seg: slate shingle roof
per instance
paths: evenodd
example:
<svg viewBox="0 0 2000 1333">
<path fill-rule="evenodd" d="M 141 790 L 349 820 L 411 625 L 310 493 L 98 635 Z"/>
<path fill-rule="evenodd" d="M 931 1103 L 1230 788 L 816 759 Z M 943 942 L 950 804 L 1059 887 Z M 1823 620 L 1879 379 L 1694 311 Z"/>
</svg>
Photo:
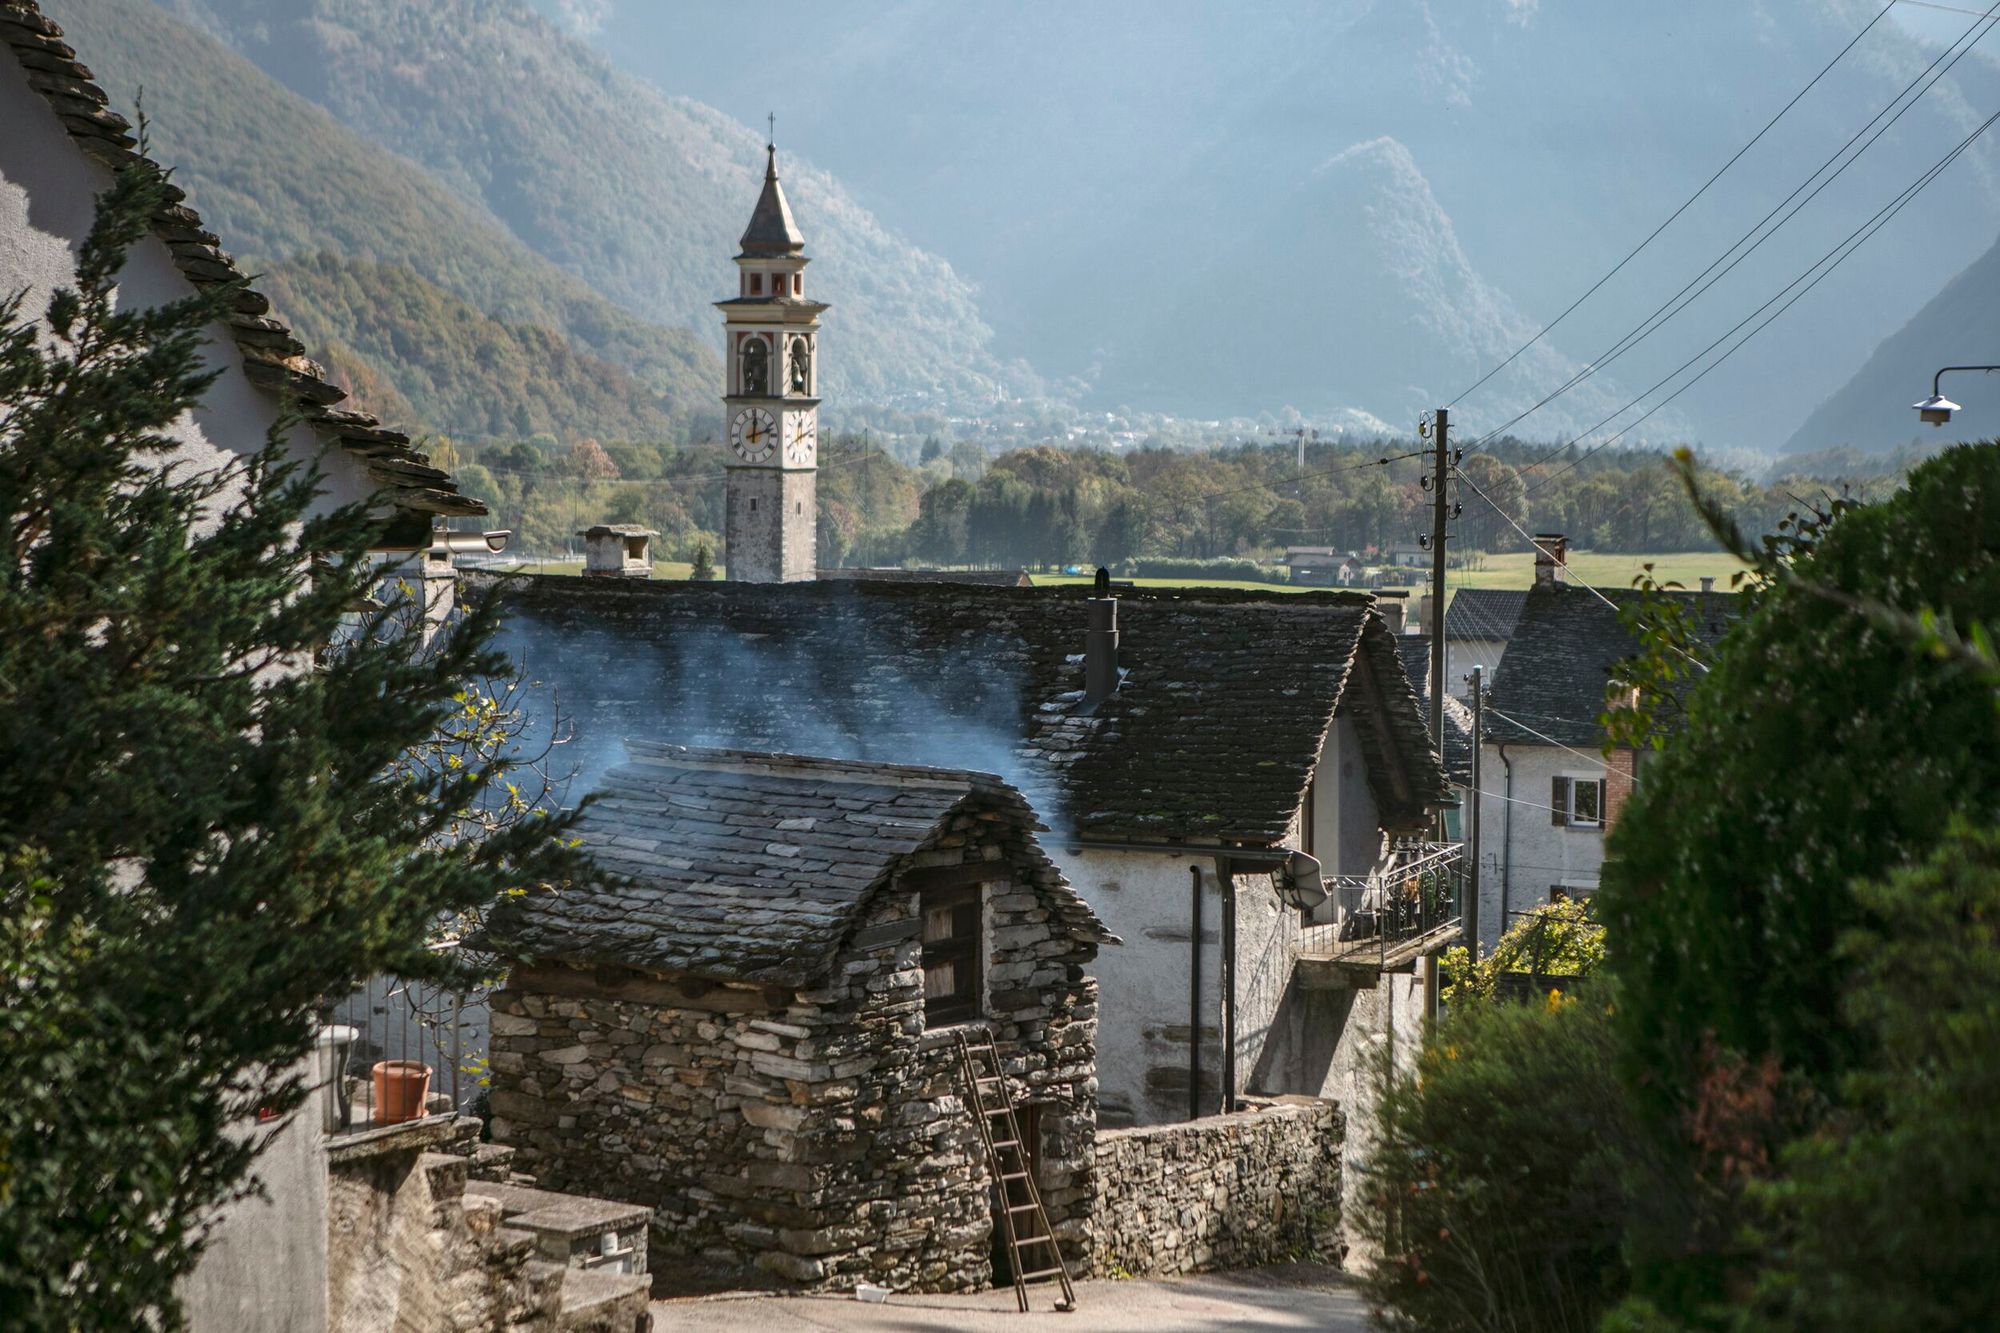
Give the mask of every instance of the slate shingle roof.
<svg viewBox="0 0 2000 1333">
<path fill-rule="evenodd" d="M 1445 636 L 1448 641 L 1483 640 L 1509 640 L 1528 590 L 1520 589 L 1460 588 L 1453 594 L 1445 620 Z"/>
<path fill-rule="evenodd" d="M 1086 589 L 821 581 L 763 586 L 538 577 L 507 584 L 508 623 L 501 643 L 520 657 L 528 676 L 554 682 L 581 738 L 634 736 L 673 742 L 975 767 L 1002 773 L 1064 834 L 1135 839 L 1198 838 L 1267 846 L 1283 841 L 1337 707 L 1357 719 L 1376 800 L 1390 828 L 1417 828 L 1449 789 L 1429 753 L 1423 721 L 1388 632 L 1362 595 L 1322 593 L 1275 596 L 1210 589 L 1131 589 L 1118 602 L 1125 676 L 1119 692 L 1087 716 L 1081 709 Z"/>
<path fill-rule="evenodd" d="M 958 811 L 997 813 L 1016 832 L 1016 875 L 1035 878 L 1060 931 L 1093 942 L 1117 942 L 1069 887 L 1035 841 L 1036 817 L 1020 794 L 993 775 L 965 771 L 633 743 L 630 762 L 612 769 L 577 825 L 578 837 L 607 880 L 565 891 L 510 899 L 490 916 L 483 943 L 513 958 L 555 960 L 583 966 L 611 964 L 736 981 L 807 984 L 823 979 L 875 893 L 887 885 L 902 858 L 931 846 Z"/>
<path fill-rule="evenodd" d="M 1486 736 L 1496 742 L 1534 746 L 1556 743 L 1594 752 L 1604 735 L 1597 721 L 1605 706 L 1605 693 L 1612 667 L 1635 654 L 1638 646 L 1621 623 L 1616 609 L 1588 588 L 1570 583 L 1533 588 L 1525 597 L 1485 721 Z M 1736 596 L 1724 593 L 1670 592 L 1660 595 L 1684 602 L 1695 610 L 1698 636 L 1709 643 L 1722 637 L 1739 611 Z M 1602 596 L 1620 608 L 1640 598 L 1641 592 L 1607 589 Z"/>
<path fill-rule="evenodd" d="M 413 449 L 408 435 L 385 428 L 372 414 L 338 409 L 347 392 L 331 382 L 284 322 L 272 314 L 268 298 L 247 286 L 239 288 L 225 323 L 240 352 L 245 375 L 260 388 L 291 395 L 304 419 L 361 460 L 370 478 L 402 510 L 448 516 L 479 516 L 489 512 L 481 501 L 459 493 L 449 473 L 431 465 L 427 456 Z M 112 171 L 142 159 L 130 122 L 109 107 L 109 98 L 63 38 L 61 27 L 41 13 L 33 0 L 0 0 L 0 42 L 11 50 L 31 86 L 49 105 L 82 152 Z M 199 289 L 242 280 L 244 276 L 179 188 L 167 185 L 168 204 L 153 219 L 153 231 L 166 246 L 182 275 Z"/>
<path fill-rule="evenodd" d="M 1444 707 L 1444 767 L 1451 780 L 1460 784 L 1469 784 L 1471 779 L 1472 721 L 1470 709 L 1447 690 Z M 1429 719 L 1430 638 L 1426 635 L 1396 635 L 1396 644 L 1408 681 L 1424 706 L 1424 718 Z"/>
<path fill-rule="evenodd" d="M 1011 587 L 1033 587 L 1032 579 L 1023 571 L 1001 569 L 947 570 L 851 567 L 818 570 L 816 576 L 820 580 L 932 583 L 956 583 Z"/>
</svg>

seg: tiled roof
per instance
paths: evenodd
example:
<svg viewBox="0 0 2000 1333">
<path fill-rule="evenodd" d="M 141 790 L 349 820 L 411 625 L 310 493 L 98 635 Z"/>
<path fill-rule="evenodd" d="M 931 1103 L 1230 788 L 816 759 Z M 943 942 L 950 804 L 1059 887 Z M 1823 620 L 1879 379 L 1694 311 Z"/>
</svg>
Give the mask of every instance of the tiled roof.
<svg viewBox="0 0 2000 1333">
<path fill-rule="evenodd" d="M 1643 596 L 1636 590 L 1608 590 L 1601 595 L 1584 586 L 1564 583 L 1534 588 L 1525 597 L 1485 721 L 1486 736 L 1497 742 L 1534 746 L 1553 743 L 1593 751 L 1602 744 L 1603 732 L 1597 720 L 1604 710 L 1610 669 L 1636 653 L 1638 646 L 1625 629 L 1614 606 L 1626 606 Z M 1698 636 L 1711 643 L 1726 633 L 1741 604 L 1732 593 L 1669 592 L 1660 594 L 1695 608 Z"/>
<path fill-rule="evenodd" d="M 1034 841 L 1036 817 L 1020 794 L 996 777 L 976 772 L 632 743 L 632 761 L 610 770 L 576 830 L 605 881 L 561 892 L 510 899 L 492 913 L 482 942 L 509 957 L 624 966 L 750 982 L 810 983 L 823 979 L 875 892 L 886 885 L 904 858 L 936 844 L 954 814 L 971 811 L 1008 825 L 1014 871 L 1044 897 L 1059 929 L 1080 940 L 1115 942 Z"/>
<path fill-rule="evenodd" d="M 1447 641 L 1484 640 L 1509 640 L 1528 591 L 1521 589 L 1460 588 L 1453 594 L 1445 620 L 1445 633 Z"/>
<path fill-rule="evenodd" d="M 245 375 L 262 389 L 289 394 L 305 419 L 362 461 L 371 480 L 401 509 L 448 516 L 474 516 L 488 513 L 484 503 L 459 493 L 450 474 L 431 465 L 427 456 L 411 448 L 409 436 L 386 428 L 371 414 L 337 409 L 348 394 L 329 380 L 260 292 L 240 286 L 225 321 L 240 353 Z M 129 121 L 108 107 L 108 97 L 62 36 L 62 28 L 41 13 L 33 0 L 0 0 L 0 41 L 14 53 L 31 87 L 46 100 L 62 125 L 84 153 L 112 171 L 143 159 Z M 244 280 L 245 276 L 176 186 L 167 184 L 168 204 L 154 217 L 154 230 L 185 278 L 199 289 Z"/>
<path fill-rule="evenodd" d="M 1119 598 L 1123 684 L 1095 710 L 1081 708 L 1087 587 L 1009 588 L 892 582 L 817 582 L 759 585 L 534 577 L 511 582 L 502 645 L 521 658 L 527 675 L 554 683 L 582 741 L 620 737 L 975 767 L 1005 774 L 1059 830 L 1091 837 L 1208 839 L 1262 845 L 1280 843 L 1301 800 L 1336 708 L 1359 721 L 1372 790 L 1389 827 L 1415 828 L 1447 793 L 1391 636 L 1360 594 L 1260 594 L 1212 589 L 1134 589 Z"/>
</svg>

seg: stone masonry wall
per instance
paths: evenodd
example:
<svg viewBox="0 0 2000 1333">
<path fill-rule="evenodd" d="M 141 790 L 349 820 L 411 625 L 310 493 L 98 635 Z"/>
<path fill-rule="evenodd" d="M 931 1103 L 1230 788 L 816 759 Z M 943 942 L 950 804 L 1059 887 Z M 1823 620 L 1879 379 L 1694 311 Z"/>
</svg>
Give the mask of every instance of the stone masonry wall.
<svg viewBox="0 0 2000 1333">
<path fill-rule="evenodd" d="M 654 1207 L 653 1268 L 661 1290 L 752 1284 L 845 1289 L 862 1279 L 901 1290 L 962 1290 L 991 1282 L 992 1217 L 977 1130 L 962 1102 L 955 1047 L 948 1033 L 924 1031 L 920 931 L 914 890 L 883 889 L 822 987 L 796 991 L 644 975 L 620 969 L 518 968 L 493 1003 L 493 1137 L 517 1147 L 516 1163 L 548 1188 L 610 1194 Z M 1084 1222 L 1095 1191 L 1095 985 L 1083 972 L 1093 950 L 1056 929 L 1042 894 L 1016 854 L 1020 832 L 987 813 L 961 812 L 899 871 L 976 860 L 1009 862 L 1009 875 L 986 883 L 988 1017 L 1017 1099 L 1041 1102 L 1041 1171 L 1053 1227 L 1074 1259 L 1084 1255 Z"/>
<path fill-rule="evenodd" d="M 1090 1271 L 1098 1275 L 1166 1275 L 1267 1264 L 1309 1254 L 1341 1254 L 1341 1184 L 1344 1117 L 1336 1102 L 1287 1097 L 1254 1109 L 1179 1124 L 1104 1131 L 1096 1139 L 1095 1211 L 1088 1228 Z"/>
</svg>

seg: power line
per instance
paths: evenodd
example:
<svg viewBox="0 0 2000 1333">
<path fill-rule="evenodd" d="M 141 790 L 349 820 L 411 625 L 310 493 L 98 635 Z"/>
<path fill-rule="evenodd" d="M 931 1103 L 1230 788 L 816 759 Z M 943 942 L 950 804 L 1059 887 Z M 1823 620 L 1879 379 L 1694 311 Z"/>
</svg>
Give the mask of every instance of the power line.
<svg viewBox="0 0 2000 1333">
<path fill-rule="evenodd" d="M 1525 489 L 1531 495 L 1621 438 L 1698 383 L 1797 302 L 1891 220 L 2000 118 L 1997 111 L 1896 197 L 1812 265 L 1731 328 L 1649 388 L 1533 466 L 1574 445 L 1662 387 L 1804 282 L 1804 286 L 1707 366 L 1625 427 Z"/>
<path fill-rule="evenodd" d="M 1466 389 L 1453 397 L 1446 406 L 1455 406 L 1459 400 L 1474 392 L 1548 334 L 1635 258 L 1702 196 L 1824 78 L 1900 0 L 1890 0 L 1848 42 L 1842 49 L 1805 84 L 1750 140 L 1745 143 L 1691 195 L 1637 245 L 1557 316 Z"/>
<path fill-rule="evenodd" d="M 1502 720 L 1516 726 L 1547 743 L 1594 764 L 1603 765 L 1605 761 L 1602 755 L 1593 756 L 1561 742 L 1494 708 L 1489 704 L 1485 709 Z M 1638 779 L 1634 776 L 1635 786 Z"/>
<path fill-rule="evenodd" d="M 1479 448 L 1605 368 L 1671 321 L 1771 238 L 1868 150 L 1987 34 L 1977 31 L 1983 23 L 1990 32 L 1995 11 L 2000 9 L 1998 0 L 1816 169 L 1710 264 L 1633 328 L 1541 399 L 1478 439 L 1471 448 Z M 1865 143 L 1821 181 L 1820 176 L 1873 128 Z M 1521 470 L 1534 470 L 1570 446 L 1574 441 L 1559 446 Z M 1899 103 L 1904 103 L 1887 122 L 1875 127 Z M 1766 224 L 1783 211 L 1784 216 L 1766 231 Z M 1920 82 L 1924 85 L 1913 98 L 1908 95 Z M 1800 200 L 1809 185 L 1814 188 Z M 1948 54 L 1952 58 L 1939 69 Z"/>
</svg>

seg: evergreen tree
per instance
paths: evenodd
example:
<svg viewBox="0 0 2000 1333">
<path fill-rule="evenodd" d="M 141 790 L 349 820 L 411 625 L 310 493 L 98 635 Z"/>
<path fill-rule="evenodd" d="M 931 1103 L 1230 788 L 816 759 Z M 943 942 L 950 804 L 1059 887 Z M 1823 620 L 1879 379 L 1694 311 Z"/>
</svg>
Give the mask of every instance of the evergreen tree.
<svg viewBox="0 0 2000 1333">
<path fill-rule="evenodd" d="M 696 546 L 692 560 L 691 579 L 698 581 L 713 581 L 718 577 L 709 546 L 705 541 Z"/>
<path fill-rule="evenodd" d="M 504 766 L 426 761 L 475 701 L 466 682 L 506 672 L 480 606 L 435 642 L 392 631 L 396 610 L 353 614 L 375 580 L 366 555 L 383 515 L 361 505 L 316 514 L 316 472 L 287 460 L 282 421 L 257 454 L 209 462 L 172 435 L 218 378 L 204 362 L 205 333 L 240 294 L 228 285 L 158 307 L 121 308 L 113 289 L 127 250 L 145 237 L 169 187 L 156 169 L 138 165 L 118 174 L 79 253 L 75 286 L 51 297 L 43 321 L 24 317 L 19 295 L 0 308 L 0 933 L 0 1074 L 0 1325 L 10 1329 L 179 1327 L 175 1282 L 192 1269 L 220 1205 L 247 1192 L 256 1155 L 307 1095 L 297 1072 L 324 1003 L 374 972 L 452 980 L 426 936 L 441 921 L 568 873 L 558 819 L 500 821 L 489 838 L 458 837 L 466 811 L 508 802 Z"/>
</svg>

